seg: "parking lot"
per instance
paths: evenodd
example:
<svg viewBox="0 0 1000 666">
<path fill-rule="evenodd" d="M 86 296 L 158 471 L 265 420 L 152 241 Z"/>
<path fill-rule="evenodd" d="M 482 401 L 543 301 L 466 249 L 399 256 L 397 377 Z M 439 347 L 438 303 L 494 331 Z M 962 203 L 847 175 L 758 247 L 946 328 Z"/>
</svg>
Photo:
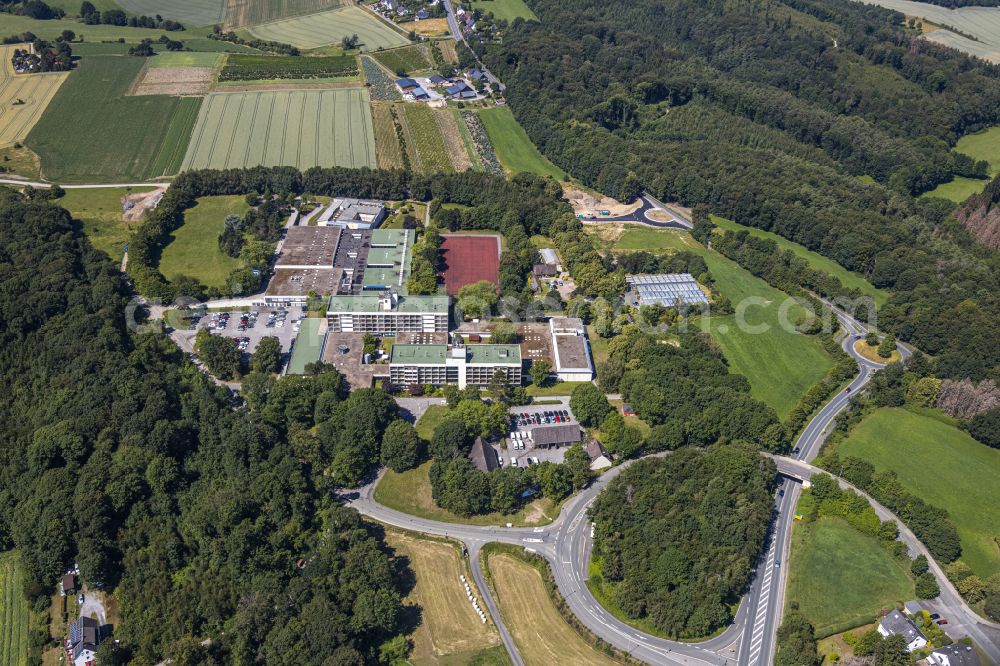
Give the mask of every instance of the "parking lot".
<svg viewBox="0 0 1000 666">
<path fill-rule="evenodd" d="M 287 361 L 287 355 L 298 332 L 297 320 L 306 316 L 297 308 L 290 310 L 266 308 L 247 312 L 234 311 L 230 312 L 207 312 L 194 314 L 186 332 L 192 336 L 192 345 L 194 336 L 199 330 L 208 329 L 213 334 L 235 339 L 238 343 L 242 341 L 242 351 L 246 354 L 252 354 L 256 349 L 261 339 L 270 336 L 278 338 L 283 356 L 283 361 Z M 245 330 L 240 319 L 247 316 Z"/>
<path fill-rule="evenodd" d="M 534 441 L 528 436 L 531 430 L 539 427 L 578 424 L 566 404 L 561 403 L 554 405 L 523 406 L 511 408 L 512 421 L 511 432 L 498 449 L 498 453 L 504 460 L 504 466 L 509 465 L 512 459 L 516 459 L 519 466 L 525 466 L 529 459 L 535 459 L 539 462 L 548 461 L 558 464 L 562 463 L 568 446 L 550 448 L 536 447 Z"/>
</svg>

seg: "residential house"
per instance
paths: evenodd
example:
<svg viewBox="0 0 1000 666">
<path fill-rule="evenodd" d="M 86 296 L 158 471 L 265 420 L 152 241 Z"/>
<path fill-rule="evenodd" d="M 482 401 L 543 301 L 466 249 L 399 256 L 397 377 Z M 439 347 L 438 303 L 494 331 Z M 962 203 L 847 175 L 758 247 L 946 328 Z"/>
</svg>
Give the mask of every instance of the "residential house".
<svg viewBox="0 0 1000 666">
<path fill-rule="evenodd" d="M 884 637 L 888 637 L 892 635 L 902 635 L 906 643 L 907 651 L 911 652 L 927 645 L 927 640 L 910 619 L 898 610 L 894 609 L 881 620 L 877 629 L 880 635 Z"/>
<path fill-rule="evenodd" d="M 425 9 L 419 9 L 415 14 L 415 20 L 422 20 L 430 18 L 430 13 Z"/>
<path fill-rule="evenodd" d="M 591 460 L 590 470 L 597 471 L 611 467 L 613 464 L 612 458 L 596 439 L 589 438 L 584 448 Z"/>
<path fill-rule="evenodd" d="M 97 650 L 104 638 L 101 626 L 97 620 L 87 617 L 82 617 L 70 625 L 70 636 L 67 645 L 68 655 L 74 666 L 91 666 L 96 663 L 95 656 Z"/>
<path fill-rule="evenodd" d="M 481 437 L 477 437 L 470 451 L 469 457 L 473 465 L 482 472 L 489 472 L 500 467 L 498 455 L 495 449 L 487 443 Z"/>
<path fill-rule="evenodd" d="M 954 643 L 954 644 L 937 649 L 928 656 L 927 663 L 937 666 L 981 666 L 981 662 L 975 649 L 971 646 L 961 643 Z"/>
<path fill-rule="evenodd" d="M 404 92 L 408 92 L 420 87 L 417 81 L 411 78 L 401 78 L 395 81 L 396 85 Z"/>
<path fill-rule="evenodd" d="M 62 576 L 60 583 L 60 594 L 64 596 L 73 594 L 76 590 L 77 581 L 74 573 L 67 573 Z"/>
</svg>

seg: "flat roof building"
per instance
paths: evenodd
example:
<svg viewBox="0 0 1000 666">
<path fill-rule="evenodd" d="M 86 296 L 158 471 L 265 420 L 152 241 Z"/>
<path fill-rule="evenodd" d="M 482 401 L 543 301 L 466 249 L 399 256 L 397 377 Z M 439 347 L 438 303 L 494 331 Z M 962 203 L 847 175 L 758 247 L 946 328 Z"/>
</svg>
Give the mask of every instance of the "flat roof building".
<svg viewBox="0 0 1000 666">
<path fill-rule="evenodd" d="M 397 344 L 392 347 L 390 362 L 390 378 L 393 384 L 400 386 L 457 384 L 461 388 L 471 385 L 484 388 L 489 385 L 497 371 L 502 371 L 508 384 L 520 387 L 522 379 L 522 367 L 520 349 L 517 345 L 411 345 Z"/>
<path fill-rule="evenodd" d="M 303 226 L 294 226 L 287 229 L 275 267 L 277 269 L 299 269 L 320 268 L 331 269 L 334 265 L 334 258 L 340 243 L 342 232 L 341 228 L 327 228 Z"/>
<path fill-rule="evenodd" d="M 641 275 L 627 276 L 627 283 L 635 294 L 635 298 L 629 300 L 640 305 L 658 304 L 668 307 L 675 307 L 680 304 L 694 305 L 699 304 L 708 304 L 709 300 L 694 277 L 687 273 L 673 274 Z"/>
<path fill-rule="evenodd" d="M 329 301 L 327 314 L 331 331 L 372 333 L 378 335 L 395 335 L 399 333 L 447 333 L 449 318 L 449 300 L 447 296 L 405 296 L 387 291 L 377 294 L 353 296 L 345 295 L 334 296 Z"/>
<path fill-rule="evenodd" d="M 317 220 L 317 224 L 321 226 L 334 226 L 351 229 L 372 229 L 378 227 L 385 218 L 387 213 L 384 204 L 379 201 L 350 198 L 336 198 Z"/>
<path fill-rule="evenodd" d="M 286 231 L 275 266 L 274 274 L 269 281 L 264 296 L 264 302 L 271 305 L 305 304 L 310 292 L 323 296 L 337 293 L 343 271 L 338 269 L 336 259 L 341 250 L 344 233 L 338 228 L 292 226 Z"/>
<path fill-rule="evenodd" d="M 584 323 L 580 318 L 554 317 L 549 320 L 550 333 L 552 341 L 553 359 L 553 369 L 558 379 L 570 382 L 588 382 L 593 380 L 594 374 L 594 369 Z"/>
</svg>

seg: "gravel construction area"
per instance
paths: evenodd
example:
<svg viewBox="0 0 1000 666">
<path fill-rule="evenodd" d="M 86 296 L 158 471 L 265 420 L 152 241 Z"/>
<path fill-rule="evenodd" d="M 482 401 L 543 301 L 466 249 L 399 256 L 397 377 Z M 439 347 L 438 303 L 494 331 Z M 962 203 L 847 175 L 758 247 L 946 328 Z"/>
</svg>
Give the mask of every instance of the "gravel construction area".
<svg viewBox="0 0 1000 666">
<path fill-rule="evenodd" d="M 215 74 L 214 69 L 205 67 L 159 67 L 145 69 L 141 80 L 132 93 L 137 96 L 152 95 L 168 95 L 181 96 L 206 94 L 211 90 Z"/>
</svg>

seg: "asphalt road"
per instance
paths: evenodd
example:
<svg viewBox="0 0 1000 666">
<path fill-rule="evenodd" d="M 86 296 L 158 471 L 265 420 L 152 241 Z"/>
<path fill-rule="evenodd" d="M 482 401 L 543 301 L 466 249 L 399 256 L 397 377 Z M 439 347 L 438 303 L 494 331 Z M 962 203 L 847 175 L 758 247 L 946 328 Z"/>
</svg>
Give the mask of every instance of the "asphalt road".
<svg viewBox="0 0 1000 666">
<path fill-rule="evenodd" d="M 640 223 L 651 227 L 687 230 L 693 229 L 693 224 L 677 212 L 646 193 L 640 197 L 641 205 L 636 211 L 625 215 L 583 218 L 581 221 L 585 224 L 614 223 Z M 652 211 L 657 211 L 669 215 L 672 219 L 668 221 L 660 221 L 649 216 Z"/>
<path fill-rule="evenodd" d="M 610 481 L 627 468 L 631 460 L 604 473 L 588 487 L 567 501 L 555 521 L 545 527 L 519 528 L 463 525 L 427 520 L 384 507 L 372 498 L 377 479 L 358 490 L 342 493 L 346 503 L 364 515 L 395 527 L 458 539 L 468 547 L 478 588 L 515 666 L 524 664 L 482 577 L 479 555 L 482 546 L 492 541 L 517 545 L 538 553 L 549 561 L 557 587 L 572 612 L 591 632 L 617 648 L 651 664 L 723 665 L 736 664 L 754 666 L 773 663 L 776 635 L 784 605 L 785 573 L 795 506 L 801 489 L 798 483 L 785 481 L 776 499 L 772 524 L 754 577 L 731 626 L 720 635 L 700 643 L 683 643 L 651 636 L 617 619 L 599 604 L 586 586 L 591 548 L 587 508 Z M 836 416 L 848 406 L 850 399 L 882 366 L 860 357 L 852 348 L 855 338 L 866 333 L 864 326 L 841 312 L 837 314 L 846 333 L 841 344 L 858 364 L 860 373 L 850 384 L 851 391 L 841 391 L 818 412 L 795 442 L 800 451 L 793 457 L 772 456 L 780 473 L 795 482 L 820 471 L 809 463 L 817 454 Z M 969 635 L 994 661 L 1000 661 L 1000 626 L 983 620 L 968 607 L 917 538 L 884 507 L 868 497 L 881 520 L 895 520 L 900 526 L 900 536 L 912 554 L 925 553 L 943 591 L 933 606 L 949 620 L 948 628 L 954 636 Z M 837 479 L 842 486 L 851 487 L 845 481 Z"/>
</svg>

